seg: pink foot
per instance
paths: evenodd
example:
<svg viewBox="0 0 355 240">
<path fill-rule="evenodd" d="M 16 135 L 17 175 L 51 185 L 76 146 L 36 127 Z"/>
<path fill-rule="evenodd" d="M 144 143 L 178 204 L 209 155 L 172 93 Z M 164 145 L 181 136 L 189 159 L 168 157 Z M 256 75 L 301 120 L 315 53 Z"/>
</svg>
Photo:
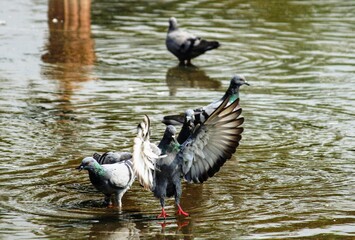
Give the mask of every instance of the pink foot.
<svg viewBox="0 0 355 240">
<path fill-rule="evenodd" d="M 177 215 L 182 215 L 186 217 L 190 215 L 189 214 L 182 210 L 181 206 L 179 205 L 177 205 L 178 208 Z"/>
<path fill-rule="evenodd" d="M 157 218 L 162 218 L 166 219 L 169 215 L 166 213 L 164 208 L 162 208 L 162 210 L 161 214 L 158 215 Z"/>
</svg>

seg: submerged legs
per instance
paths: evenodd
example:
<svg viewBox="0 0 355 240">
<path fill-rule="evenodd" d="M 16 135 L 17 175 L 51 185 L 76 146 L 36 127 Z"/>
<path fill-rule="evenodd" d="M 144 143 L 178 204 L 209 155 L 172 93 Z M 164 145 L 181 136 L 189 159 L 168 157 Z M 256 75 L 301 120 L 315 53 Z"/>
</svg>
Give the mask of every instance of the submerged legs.
<svg viewBox="0 0 355 240">
<path fill-rule="evenodd" d="M 166 212 L 164 208 L 165 206 L 165 201 L 163 197 L 161 198 L 160 199 L 162 210 L 161 214 L 158 215 L 157 218 L 163 218 L 165 219 L 169 216 Z"/>
<path fill-rule="evenodd" d="M 177 215 L 181 215 L 186 217 L 190 215 L 184 211 L 183 210 L 180 205 L 180 199 L 182 191 L 181 188 L 181 184 L 177 184 L 176 186 L 175 184 L 175 203 L 178 208 L 177 212 L 176 213 Z"/>
<path fill-rule="evenodd" d="M 181 215 L 186 217 L 190 215 L 184 211 L 183 210 L 180 205 L 181 204 L 177 204 L 178 210 L 176 213 L 177 215 Z"/>
</svg>

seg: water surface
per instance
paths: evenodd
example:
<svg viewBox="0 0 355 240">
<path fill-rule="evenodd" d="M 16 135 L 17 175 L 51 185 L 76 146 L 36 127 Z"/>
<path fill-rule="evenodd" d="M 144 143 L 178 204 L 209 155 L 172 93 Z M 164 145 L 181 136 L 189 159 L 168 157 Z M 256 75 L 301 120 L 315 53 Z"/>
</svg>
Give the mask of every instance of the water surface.
<svg viewBox="0 0 355 240">
<path fill-rule="evenodd" d="M 85 239 L 89 238 L 112 239 L 269 239 L 307 238 L 312 239 L 352 239 L 355 235 L 355 179 L 354 175 L 355 105 L 355 4 L 350 1 L 245 1 L 74 1 L 15 0 L 0 3 L 0 150 L 2 157 L 0 168 L 0 239 Z M 103 196 L 91 186 L 87 174 L 74 169 L 86 155 L 110 150 L 130 151 L 137 124 L 145 113 L 153 120 L 153 141 L 159 141 L 165 126 L 159 122 L 164 115 L 181 112 L 188 108 L 203 106 L 222 96 L 232 76 L 237 73 L 244 75 L 252 86 L 241 89 L 241 103 L 245 120 L 243 138 L 235 155 L 223 166 L 218 174 L 202 185 L 183 184 L 182 207 L 192 215 L 188 218 L 170 218 L 166 222 L 154 220 L 160 210 L 159 201 L 135 183 L 130 191 L 124 196 L 122 213 L 102 206 Z M 166 49 L 164 43 L 168 21 L 174 15 L 182 27 L 202 37 L 220 41 L 221 47 L 194 60 L 194 67 L 179 67 L 177 61 Z M 167 210 L 174 213 L 173 200 L 169 200 Z"/>
</svg>

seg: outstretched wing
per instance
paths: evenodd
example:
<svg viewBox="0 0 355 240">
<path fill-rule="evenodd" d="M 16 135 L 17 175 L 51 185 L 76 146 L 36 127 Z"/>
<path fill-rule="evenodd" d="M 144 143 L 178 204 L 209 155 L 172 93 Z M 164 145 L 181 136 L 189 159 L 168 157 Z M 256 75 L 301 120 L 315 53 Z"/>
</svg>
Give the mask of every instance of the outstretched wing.
<svg viewBox="0 0 355 240">
<path fill-rule="evenodd" d="M 183 161 L 183 174 L 185 179 L 189 182 L 202 183 L 219 171 L 220 167 L 232 156 L 239 144 L 243 130 L 241 126 L 245 118 L 239 117 L 242 111 L 239 107 L 237 108 L 239 101 L 237 100 L 227 106 L 229 100 L 228 96 L 220 105 L 208 118 L 205 122 L 196 127 L 193 134 L 184 142 L 178 156 Z"/>
<path fill-rule="evenodd" d="M 133 155 L 133 168 L 134 172 L 138 179 L 140 183 L 144 188 L 148 190 L 152 189 L 153 185 L 153 175 L 155 168 L 156 160 L 165 156 L 159 156 L 161 152 L 159 148 L 155 145 L 150 142 L 150 122 L 149 117 L 145 114 L 143 121 L 138 125 L 137 130 L 137 137 L 134 138 Z"/>
</svg>

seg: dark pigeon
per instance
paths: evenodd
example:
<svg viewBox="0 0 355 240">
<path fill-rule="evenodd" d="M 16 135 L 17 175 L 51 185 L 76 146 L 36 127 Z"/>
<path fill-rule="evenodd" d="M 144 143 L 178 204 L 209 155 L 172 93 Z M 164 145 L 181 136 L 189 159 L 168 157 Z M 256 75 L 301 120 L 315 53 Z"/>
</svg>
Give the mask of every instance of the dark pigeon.
<svg viewBox="0 0 355 240">
<path fill-rule="evenodd" d="M 172 17 L 169 20 L 169 27 L 166 39 L 166 43 L 167 49 L 179 59 L 181 65 L 191 64 L 191 59 L 195 58 L 207 51 L 214 49 L 219 47 L 220 45 L 218 41 L 208 41 L 195 36 L 194 35 L 179 28 L 176 18 Z"/>
<path fill-rule="evenodd" d="M 241 126 L 245 118 L 239 117 L 241 113 L 241 108 L 237 108 L 239 101 L 231 101 L 229 96 L 212 112 L 204 122 L 194 127 L 187 139 L 184 143 L 179 144 L 175 137 L 176 133 L 175 127 L 171 125 L 167 126 L 163 137 L 158 146 L 162 155 L 152 154 L 150 140 L 149 142 L 150 122 L 148 116 L 144 116 L 144 121 L 138 125 L 138 134 L 134 141 L 133 160 L 133 169 L 138 179 L 145 188 L 151 190 L 154 194 L 154 196 L 160 199 L 162 211 L 158 218 L 166 218 L 168 215 L 165 210 L 165 197 L 175 197 L 175 203 L 178 209 L 177 215 L 189 216 L 180 206 L 180 199 L 182 191 L 181 186 L 181 177 L 190 183 L 202 183 L 219 171 L 220 167 L 232 156 L 239 144 L 243 130 Z"/>
<path fill-rule="evenodd" d="M 110 201 L 113 206 L 118 206 L 121 210 L 122 206 L 122 198 L 125 193 L 131 186 L 134 181 L 135 177 L 132 166 L 131 158 L 127 159 L 121 159 L 119 161 L 112 163 L 108 163 L 108 161 L 112 161 L 113 157 L 112 152 L 102 155 L 96 154 L 92 157 L 87 157 L 83 159 L 81 164 L 76 169 L 83 170 L 88 170 L 90 180 L 94 187 L 105 195 L 105 203 L 110 206 Z M 98 157 L 100 162 L 105 164 L 100 164 L 94 157 Z M 126 158 L 129 155 L 123 154 Z M 105 156 L 111 156 L 109 157 L 105 159 Z"/>
</svg>

